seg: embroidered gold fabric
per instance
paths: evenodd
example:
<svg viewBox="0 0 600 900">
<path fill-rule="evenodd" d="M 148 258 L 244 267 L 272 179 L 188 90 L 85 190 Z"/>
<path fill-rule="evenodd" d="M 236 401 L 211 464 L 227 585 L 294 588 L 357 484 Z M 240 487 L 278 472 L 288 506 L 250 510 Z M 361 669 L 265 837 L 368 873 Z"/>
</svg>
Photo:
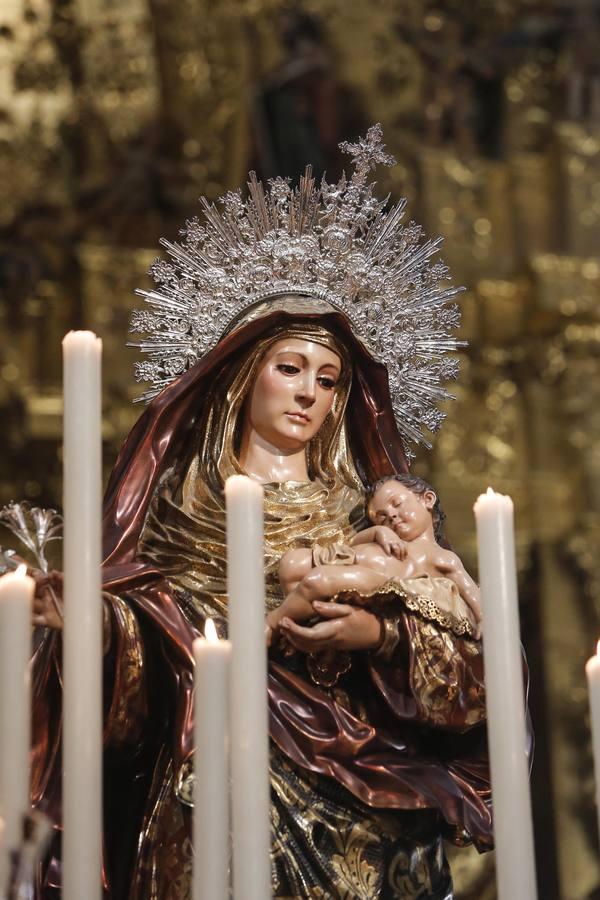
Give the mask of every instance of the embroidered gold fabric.
<svg viewBox="0 0 600 900">
<path fill-rule="evenodd" d="M 447 578 L 426 575 L 418 578 L 404 579 L 400 581 L 391 580 L 381 588 L 371 592 L 343 592 L 334 596 L 331 601 L 349 602 L 370 608 L 381 616 L 384 635 L 381 645 L 373 653 L 374 657 L 390 663 L 400 640 L 399 619 L 404 609 L 417 614 L 426 621 L 435 623 L 458 637 L 477 638 L 477 627 L 462 612 L 467 610 L 467 606 L 460 596 L 455 584 Z M 334 686 L 351 667 L 351 657 L 348 653 L 332 651 L 322 651 L 308 656 L 307 669 L 314 683 L 327 688 Z M 353 549 L 343 544 L 335 544 L 328 548 L 316 547 L 312 554 L 317 564 L 352 564 L 353 558 L 347 551 Z"/>
<path fill-rule="evenodd" d="M 323 900 L 371 900 L 376 897 L 397 898 L 401 900 L 445 900 L 452 896 L 451 878 L 444 855 L 436 814 L 431 811 L 386 811 L 371 809 L 358 801 L 333 780 L 320 778 L 294 765 L 273 746 L 271 756 L 273 876 L 273 895 L 276 900 L 290 900 L 302 897 Z"/>
<path fill-rule="evenodd" d="M 177 797 L 182 803 L 191 808 L 194 806 L 194 786 L 195 782 L 194 773 L 194 758 L 193 756 L 186 760 L 179 770 L 175 781 L 174 790 Z"/>
<path fill-rule="evenodd" d="M 433 577 L 426 575 L 418 578 L 404 579 L 398 582 L 393 579 L 374 591 L 368 592 L 342 592 L 331 599 L 356 603 L 392 616 L 403 608 L 416 613 L 426 620 L 433 622 L 450 631 L 458 637 L 476 638 L 477 630 L 474 624 L 465 614 L 466 603 L 460 597 L 455 584 L 445 577 Z M 394 597 L 399 602 L 394 604 Z"/>
<path fill-rule="evenodd" d="M 460 637 L 476 638 L 477 634 L 477 628 L 475 624 L 469 607 L 461 597 L 455 584 L 450 579 L 443 577 L 432 577 L 427 575 L 418 578 L 404 579 L 401 583 L 401 587 L 406 593 L 405 605 L 407 609 L 419 613 L 423 618 L 436 623 Z"/>
<path fill-rule="evenodd" d="M 138 739 L 147 715 L 147 701 L 142 638 L 137 620 L 129 604 L 122 598 L 104 592 L 105 609 L 113 620 L 111 624 L 112 629 L 111 650 L 114 655 L 114 685 L 109 713 L 105 719 L 104 742 L 106 746 L 115 747 L 125 744 L 132 744 Z"/>
<path fill-rule="evenodd" d="M 297 900 L 301 897 L 325 900 L 371 900 L 375 897 L 387 897 L 402 900 L 444 900 L 451 897 L 451 878 L 444 854 L 437 815 L 431 811 L 383 811 L 368 808 L 331 779 L 323 779 L 291 763 L 275 745 L 271 745 L 271 823 L 273 890 L 273 900 Z M 162 756 L 155 772 L 155 802 L 144 824 L 139 861 L 135 876 L 136 891 L 130 900 L 190 900 L 193 851 L 185 830 L 184 814 L 176 799 L 175 780 L 171 767 Z"/>
<path fill-rule="evenodd" d="M 183 809 L 176 796 L 174 788 L 174 773 L 165 751 L 159 757 L 155 770 L 153 783 L 150 794 L 154 801 L 146 816 L 140 838 L 139 847 L 129 900 L 190 900 L 192 879 L 192 846 L 184 817 Z"/>
<path fill-rule="evenodd" d="M 339 678 L 350 670 L 352 662 L 350 653 L 346 651 L 325 650 L 317 652 L 311 653 L 307 655 L 307 668 L 311 678 L 314 683 L 322 687 L 329 688 L 337 684 Z"/>
<path fill-rule="evenodd" d="M 456 711 L 459 703 L 464 710 L 463 723 L 467 728 L 486 719 L 484 680 L 479 680 L 468 666 L 462 655 L 456 652 L 455 640 L 451 632 L 440 628 L 434 622 L 422 622 L 420 627 L 412 630 L 413 650 L 411 654 L 410 675 L 415 698 L 420 707 L 423 718 L 435 725 L 442 726 L 453 720 L 458 722 Z M 463 646 L 467 647 L 470 642 L 464 641 Z"/>
<path fill-rule="evenodd" d="M 393 618 L 387 617 L 382 619 L 382 623 L 384 631 L 383 639 L 379 647 L 373 652 L 373 656 L 388 662 L 392 659 L 395 650 L 400 640 L 399 625 L 398 618 Z"/>
</svg>

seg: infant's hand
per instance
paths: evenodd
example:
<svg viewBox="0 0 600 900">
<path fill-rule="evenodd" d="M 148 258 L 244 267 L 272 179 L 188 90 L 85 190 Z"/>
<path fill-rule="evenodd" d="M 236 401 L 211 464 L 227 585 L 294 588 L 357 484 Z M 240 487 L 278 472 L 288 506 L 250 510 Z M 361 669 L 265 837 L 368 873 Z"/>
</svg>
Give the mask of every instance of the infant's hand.
<svg viewBox="0 0 600 900">
<path fill-rule="evenodd" d="M 387 555 L 392 555 L 401 560 L 405 559 L 407 555 L 407 544 L 399 538 L 392 529 L 386 526 L 377 526 L 375 530 L 375 542 L 384 550 Z"/>
</svg>

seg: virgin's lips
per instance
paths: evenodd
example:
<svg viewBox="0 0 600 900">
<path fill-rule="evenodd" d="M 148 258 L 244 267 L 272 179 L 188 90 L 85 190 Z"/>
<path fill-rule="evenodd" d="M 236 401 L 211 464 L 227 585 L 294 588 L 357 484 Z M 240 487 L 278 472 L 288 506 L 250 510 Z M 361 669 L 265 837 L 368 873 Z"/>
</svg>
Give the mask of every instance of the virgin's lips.
<svg viewBox="0 0 600 900">
<path fill-rule="evenodd" d="M 286 414 L 291 417 L 299 419 L 306 423 L 310 423 L 310 417 L 304 413 L 299 411 L 288 411 Z"/>
</svg>

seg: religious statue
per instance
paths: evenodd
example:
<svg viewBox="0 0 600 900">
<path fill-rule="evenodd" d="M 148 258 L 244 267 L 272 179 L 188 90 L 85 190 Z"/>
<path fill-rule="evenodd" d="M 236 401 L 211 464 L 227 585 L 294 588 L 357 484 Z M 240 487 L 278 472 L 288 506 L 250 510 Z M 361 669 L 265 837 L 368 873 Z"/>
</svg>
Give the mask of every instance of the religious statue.
<svg viewBox="0 0 600 900">
<path fill-rule="evenodd" d="M 299 583 L 313 575 L 314 548 L 321 547 L 321 564 L 338 544 L 360 550 L 356 537 L 385 511 L 385 491 L 402 489 L 404 481 L 379 480 L 407 473 L 410 443 L 426 443 L 423 430 L 436 431 L 443 417 L 436 404 L 447 395 L 441 383 L 456 374 L 454 329 L 459 319 L 445 267 L 434 258 L 439 243 L 424 240 L 416 224 L 402 224 L 404 203 L 388 209 L 374 195 L 368 172 L 378 163 L 391 164 L 376 125 L 357 144 L 342 146 L 352 156 L 354 172 L 337 183 L 315 183 L 308 168 L 297 187 L 276 178 L 265 187 L 251 175 L 248 197 L 228 192 L 220 208 L 204 201 L 204 221 L 188 221 L 182 243 L 164 243 L 172 259 L 153 265 L 157 289 L 143 293 L 150 307 L 133 315 L 133 329 L 145 333 L 138 345 L 149 357 L 136 368 L 150 402 L 124 444 L 106 490 L 104 520 L 105 895 L 113 900 L 186 900 L 190 897 L 193 754 L 193 642 L 210 616 L 222 635 L 227 629 L 224 481 L 242 472 L 264 483 L 266 619 L 285 601 L 278 570 L 287 550 L 306 554 Z M 442 554 L 420 561 L 399 528 L 407 580 L 386 603 L 344 603 L 346 565 L 328 565 L 330 602 L 313 604 L 311 618 L 288 611 L 268 649 L 273 897 L 278 898 L 452 898 L 452 883 L 442 840 L 492 847 L 491 799 L 486 746 L 482 653 L 476 630 L 476 590 Z M 61 703 L 60 621 L 41 580 L 35 605 L 36 622 L 50 626 L 34 660 L 34 738 L 33 801 L 56 822 L 56 836 L 37 886 L 39 900 L 60 897 L 60 769 Z M 444 575 L 459 592 L 453 616 L 429 583 Z M 430 495 L 415 498 L 430 520 Z M 380 524 L 393 527 L 394 518 L 385 512 Z"/>
<path fill-rule="evenodd" d="M 323 601 L 331 598 L 332 587 L 352 602 L 369 606 L 373 599 L 399 590 L 414 596 L 413 603 L 433 591 L 437 608 L 455 619 L 454 628 L 461 619 L 465 633 L 477 636 L 477 623 L 481 617 L 478 588 L 466 571 L 458 556 L 438 543 L 434 529 L 441 535 L 442 512 L 436 493 L 423 479 L 408 474 L 383 478 L 367 490 L 367 515 L 373 526 L 357 533 L 349 543 L 287 551 L 281 559 L 279 574 L 285 599 L 266 619 L 271 630 L 279 625 L 293 629 L 295 623 L 312 618 L 315 608 L 331 611 L 331 606 L 324 608 Z M 333 567 L 339 565 L 347 567 L 342 570 Z"/>
</svg>

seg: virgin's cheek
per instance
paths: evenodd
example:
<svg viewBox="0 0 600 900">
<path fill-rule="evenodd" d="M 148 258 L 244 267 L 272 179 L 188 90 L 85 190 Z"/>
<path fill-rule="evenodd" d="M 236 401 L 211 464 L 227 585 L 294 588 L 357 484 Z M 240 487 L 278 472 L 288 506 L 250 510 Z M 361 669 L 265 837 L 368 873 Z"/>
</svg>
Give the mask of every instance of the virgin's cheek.
<svg viewBox="0 0 600 900">
<path fill-rule="evenodd" d="M 333 405 L 334 395 L 333 391 L 327 391 L 323 396 L 322 411 L 323 419 L 327 416 L 331 409 Z"/>
<path fill-rule="evenodd" d="M 277 370 L 268 370 L 261 376 L 258 387 L 262 390 L 265 400 L 271 401 L 281 399 L 287 401 L 290 395 L 293 395 L 294 391 L 292 379 L 283 377 Z"/>
<path fill-rule="evenodd" d="M 252 419 L 267 424 L 282 411 L 280 407 L 283 405 L 283 394 L 280 386 L 277 382 L 277 378 L 268 372 L 263 372 L 260 376 L 255 385 L 252 402 Z"/>
</svg>

